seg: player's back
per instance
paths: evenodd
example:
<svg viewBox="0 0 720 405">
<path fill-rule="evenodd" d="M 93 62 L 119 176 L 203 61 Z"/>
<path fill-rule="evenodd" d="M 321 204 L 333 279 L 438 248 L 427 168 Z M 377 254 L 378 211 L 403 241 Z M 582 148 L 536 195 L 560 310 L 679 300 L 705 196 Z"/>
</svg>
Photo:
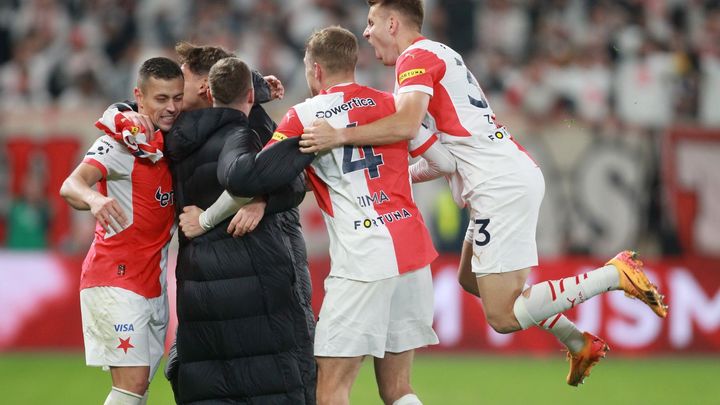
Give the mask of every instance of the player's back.
<svg viewBox="0 0 720 405">
<path fill-rule="evenodd" d="M 380 279 L 425 266 L 431 262 L 436 255 L 422 217 L 413 200 L 408 168 L 408 142 L 404 141 L 380 146 L 342 146 L 317 156 L 308 171 L 317 201 L 324 214 L 330 237 L 332 265 L 331 274 L 362 280 Z M 303 128 L 319 118 L 325 118 L 333 127 L 348 127 L 366 124 L 389 115 L 396 111 L 392 94 L 351 83 L 335 86 L 315 97 L 295 106 L 282 121 L 277 130 L 283 136 L 300 136 Z"/>
<path fill-rule="evenodd" d="M 479 184 L 492 178 L 535 167 L 537 167 L 521 146 L 514 141 L 506 128 L 496 123 L 494 113 L 477 81 L 464 62 L 462 56 L 446 45 L 421 37 L 403 52 L 398 59 L 396 66 L 396 92 L 400 94 L 413 91 L 418 91 L 431 95 L 426 123 L 432 130 L 438 132 L 439 139 L 448 150 L 456 157 L 459 174 L 464 177 L 465 194 L 469 193 L 468 186 Z"/>
</svg>

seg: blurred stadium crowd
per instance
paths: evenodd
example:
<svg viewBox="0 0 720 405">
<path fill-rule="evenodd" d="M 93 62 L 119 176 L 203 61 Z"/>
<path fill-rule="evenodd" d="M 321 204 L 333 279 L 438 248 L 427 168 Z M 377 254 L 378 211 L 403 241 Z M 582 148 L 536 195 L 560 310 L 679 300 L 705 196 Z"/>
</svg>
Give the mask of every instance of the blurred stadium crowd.
<svg viewBox="0 0 720 405">
<path fill-rule="evenodd" d="M 460 51 L 483 88 L 500 120 L 524 141 L 537 135 L 570 132 L 572 137 L 611 138 L 637 133 L 648 196 L 643 207 L 642 235 L 632 237 L 630 243 L 652 235 L 657 252 L 666 253 L 678 250 L 664 215 L 660 195 L 660 146 L 665 129 L 678 124 L 720 128 L 720 0 L 431 0 L 426 2 L 425 34 Z M 361 36 L 368 10 L 364 0 L 4 0 L 0 6 L 0 108 L 5 114 L 20 111 L 90 110 L 97 115 L 109 102 L 130 98 L 137 65 L 148 56 L 173 55 L 173 46 L 181 40 L 222 46 L 235 52 L 257 70 L 280 77 L 287 89 L 285 99 L 268 107 L 273 116 L 278 119 L 289 106 L 307 97 L 302 61 L 305 40 L 314 29 L 337 23 Z M 376 61 L 372 50 L 363 39 L 357 81 L 391 91 L 393 73 Z M 438 220 L 432 225 L 435 236 L 444 232 L 461 237 L 465 230 L 461 224 L 444 231 L 448 221 Z M 546 247 L 545 252 L 553 253 L 593 251 L 567 241 L 558 249 Z M 27 198 L 40 194 L 32 181 L 28 181 Z M 456 236 L 447 245 L 458 248 Z M 10 204 L 6 204 L 5 214 L 11 216 Z"/>
</svg>

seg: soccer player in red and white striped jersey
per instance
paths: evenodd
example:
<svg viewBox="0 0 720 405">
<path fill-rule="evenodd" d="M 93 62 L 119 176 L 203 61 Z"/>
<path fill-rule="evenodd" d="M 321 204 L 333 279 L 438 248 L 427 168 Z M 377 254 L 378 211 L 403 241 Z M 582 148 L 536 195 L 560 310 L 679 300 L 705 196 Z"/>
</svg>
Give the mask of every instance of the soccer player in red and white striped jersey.
<svg viewBox="0 0 720 405">
<path fill-rule="evenodd" d="M 447 46 L 423 37 L 421 31 L 424 14 L 422 0 L 369 0 L 368 24 L 364 34 L 374 48 L 378 59 L 388 66 L 395 66 L 397 112 L 365 126 L 336 129 L 321 121 L 306 129 L 299 146 L 306 153 L 317 153 L 343 144 L 362 145 L 379 145 L 413 138 L 423 120 L 438 134 L 440 141 L 456 159 L 458 171 L 451 176 L 451 187 L 458 203 L 469 206 L 472 218 L 463 247 L 459 275 L 464 288 L 482 298 L 487 321 L 499 333 L 510 333 L 536 325 L 548 330 L 567 346 L 572 362 L 567 382 L 572 385 L 579 384 L 608 349 L 605 342 L 589 333 L 580 331 L 561 313 L 596 295 L 611 290 L 622 290 L 646 303 L 658 316 L 665 317 L 667 312 L 661 296 L 642 271 L 642 264 L 631 251 L 621 252 L 603 267 L 581 276 L 546 282 L 527 287 L 525 283 L 531 269 L 538 262 L 535 235 L 540 205 L 544 194 L 544 181 L 541 171 L 520 145 L 513 140 L 507 129 L 496 122 L 494 114 L 479 85 L 459 54 Z"/>
<path fill-rule="evenodd" d="M 80 285 L 81 307 L 87 364 L 111 369 L 112 389 L 104 404 L 142 404 L 147 402 L 147 388 L 164 352 L 165 335 L 168 319 L 168 307 L 165 280 L 169 242 L 174 231 L 174 196 L 170 171 L 166 159 L 153 160 L 131 153 L 126 146 L 107 134 L 97 140 L 87 153 L 83 161 L 64 182 L 60 192 L 72 207 L 81 210 L 90 210 L 97 220 L 94 240 L 83 264 Z M 140 68 L 135 95 L 140 113 L 148 115 L 155 128 L 160 129 L 151 143 L 161 150 L 162 132 L 168 132 L 182 109 L 183 89 L 183 75 L 177 63 L 167 58 L 150 58 Z M 97 184 L 97 191 L 90 188 Z"/>
</svg>

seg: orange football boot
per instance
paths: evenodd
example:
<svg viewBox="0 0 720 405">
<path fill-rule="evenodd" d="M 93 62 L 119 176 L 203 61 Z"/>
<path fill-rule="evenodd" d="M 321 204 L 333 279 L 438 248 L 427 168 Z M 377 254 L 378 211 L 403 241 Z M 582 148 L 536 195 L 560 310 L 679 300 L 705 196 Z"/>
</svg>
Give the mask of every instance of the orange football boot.
<svg viewBox="0 0 720 405">
<path fill-rule="evenodd" d="M 659 317 L 663 318 L 667 317 L 668 306 L 664 304 L 663 300 L 664 296 L 659 293 L 656 286 L 650 282 L 646 275 L 642 270 L 643 263 L 639 260 L 636 252 L 630 251 L 622 251 L 605 264 L 615 266 L 619 273 L 620 277 L 620 287 L 628 297 L 639 299 L 649 306 Z"/>
<path fill-rule="evenodd" d="M 570 363 L 570 370 L 567 379 L 567 383 L 572 386 L 576 386 L 583 383 L 585 378 L 589 376 L 591 368 L 600 361 L 600 359 L 605 357 L 610 348 L 605 341 L 587 332 L 584 332 L 585 344 L 581 350 L 577 353 L 572 353 L 568 351 L 567 356 Z"/>
</svg>

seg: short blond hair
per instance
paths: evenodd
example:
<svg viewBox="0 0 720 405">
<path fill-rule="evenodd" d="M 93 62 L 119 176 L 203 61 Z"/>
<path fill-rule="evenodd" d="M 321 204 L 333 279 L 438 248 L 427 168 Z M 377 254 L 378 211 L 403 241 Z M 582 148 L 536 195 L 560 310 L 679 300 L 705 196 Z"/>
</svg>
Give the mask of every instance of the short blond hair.
<svg viewBox="0 0 720 405">
<path fill-rule="evenodd" d="M 358 42 L 356 36 L 348 30 L 339 26 L 331 26 L 315 32 L 309 38 L 306 45 L 306 52 L 311 61 L 318 63 L 330 74 L 341 72 L 354 72 L 358 57 Z"/>
</svg>

